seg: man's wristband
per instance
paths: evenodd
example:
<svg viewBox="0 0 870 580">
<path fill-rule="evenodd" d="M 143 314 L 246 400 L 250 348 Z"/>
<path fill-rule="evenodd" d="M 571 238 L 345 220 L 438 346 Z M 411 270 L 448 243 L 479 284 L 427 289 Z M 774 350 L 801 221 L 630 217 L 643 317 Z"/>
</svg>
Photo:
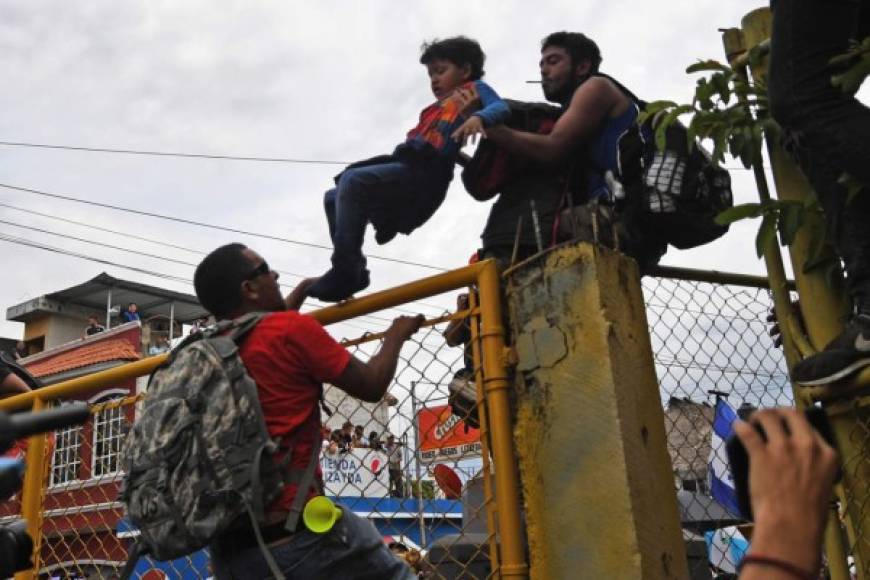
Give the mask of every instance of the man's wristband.
<svg viewBox="0 0 870 580">
<path fill-rule="evenodd" d="M 746 565 L 754 564 L 765 565 L 787 573 L 800 580 L 816 580 L 817 575 L 807 571 L 789 562 L 779 559 L 756 554 L 748 554 L 743 558 L 738 567 L 738 574 Z"/>
</svg>

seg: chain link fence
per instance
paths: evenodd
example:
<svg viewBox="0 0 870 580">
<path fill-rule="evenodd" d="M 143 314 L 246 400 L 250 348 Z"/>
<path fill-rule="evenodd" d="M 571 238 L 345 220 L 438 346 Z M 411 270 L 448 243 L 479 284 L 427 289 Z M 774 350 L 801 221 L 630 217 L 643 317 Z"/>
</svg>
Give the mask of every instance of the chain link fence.
<svg viewBox="0 0 870 580">
<path fill-rule="evenodd" d="M 498 578 L 497 512 L 488 445 L 485 405 L 481 405 L 481 380 L 474 297 L 470 309 L 430 321 L 404 346 L 395 379 L 385 399 L 376 404 L 362 403 L 327 385 L 324 397 L 333 414 L 324 416 L 322 466 L 327 496 L 370 520 L 399 557 L 404 558 L 420 577 L 454 579 Z M 755 287 L 660 277 L 643 279 L 650 332 L 665 414 L 668 449 L 673 463 L 674 485 L 693 569 L 714 578 L 730 573 L 746 541 L 738 526 L 742 523 L 725 502 L 713 500 L 717 467 L 724 456 L 723 441 L 713 428 L 718 400 L 740 414 L 752 408 L 793 405 L 793 399 L 782 352 L 773 346 L 765 320 L 771 301 L 767 290 Z M 83 427 L 56 432 L 51 438 L 51 461 L 45 471 L 43 534 L 38 563 L 41 578 L 112 578 L 120 570 L 136 532 L 124 518 L 122 506 L 116 501 L 120 475 L 117 456 L 135 411 L 135 396 L 100 402 L 92 407 L 92 419 Z M 141 561 L 133 578 L 209 578 L 208 554 L 204 551 L 172 562 Z M 860 450 L 845 467 L 846 472 L 867 482 L 870 429 L 865 419 L 851 444 Z M 381 336 L 367 334 L 344 342 L 355 356 L 366 361 L 379 347 Z M 867 494 L 849 499 L 853 510 L 866 510 Z M 463 336 L 448 346 L 444 334 L 448 326 Z M 864 541 L 863 529 L 851 529 L 850 542 Z M 7 516 L 18 512 L 15 502 L 6 507 Z"/>
<path fill-rule="evenodd" d="M 769 291 L 763 288 L 661 277 L 646 277 L 643 283 L 651 341 L 664 411 L 668 449 L 672 462 L 679 509 L 693 574 L 709 570 L 707 577 L 736 573 L 736 565 L 747 545 L 747 539 L 737 526 L 742 523 L 722 483 L 728 484 L 724 443 L 726 433 L 717 433 L 714 424 L 717 412 L 726 417 L 732 412 L 742 416 L 757 408 L 794 405 L 784 356 L 768 334 L 767 316 L 772 303 Z"/>
</svg>

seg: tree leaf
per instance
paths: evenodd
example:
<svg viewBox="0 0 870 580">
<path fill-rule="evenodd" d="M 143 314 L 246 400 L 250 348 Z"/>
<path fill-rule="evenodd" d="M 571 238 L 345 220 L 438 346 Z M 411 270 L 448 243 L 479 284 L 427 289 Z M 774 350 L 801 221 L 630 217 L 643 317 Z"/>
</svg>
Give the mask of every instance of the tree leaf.
<svg viewBox="0 0 870 580">
<path fill-rule="evenodd" d="M 749 203 L 745 204 L 736 205 L 721 212 L 713 220 L 719 225 L 727 225 L 743 219 L 756 218 L 762 214 L 763 210 L 763 206 L 759 203 Z"/>
<path fill-rule="evenodd" d="M 706 71 L 730 71 L 731 68 L 715 60 L 714 59 L 700 61 L 686 68 L 686 73 L 689 74 Z"/>
<path fill-rule="evenodd" d="M 659 123 L 655 132 L 656 145 L 659 150 L 664 150 L 666 146 L 666 134 L 667 128 L 677 120 L 679 116 L 693 111 L 694 109 L 689 105 L 681 105 L 669 111 Z"/>
</svg>

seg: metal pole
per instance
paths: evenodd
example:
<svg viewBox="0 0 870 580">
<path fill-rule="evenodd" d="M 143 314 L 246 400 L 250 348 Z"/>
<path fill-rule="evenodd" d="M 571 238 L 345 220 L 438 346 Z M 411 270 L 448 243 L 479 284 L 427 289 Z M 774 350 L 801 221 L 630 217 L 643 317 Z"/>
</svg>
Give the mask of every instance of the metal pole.
<svg viewBox="0 0 870 580">
<path fill-rule="evenodd" d="M 420 448 L 421 442 L 416 394 L 416 389 L 417 381 L 411 381 L 411 391 L 412 413 L 415 442 L 414 465 L 417 484 L 417 501 L 418 519 L 421 543 L 420 544 L 421 548 L 426 548 L 426 530 L 424 518 L 424 506 L 422 496 L 422 484 L 420 466 Z"/>
<path fill-rule="evenodd" d="M 46 434 L 40 434 L 29 438 L 26 457 L 26 469 L 22 486 L 21 515 L 27 522 L 27 532 L 32 539 L 34 548 L 33 559 L 34 567 L 30 569 L 15 574 L 16 580 L 32 580 L 35 576 L 35 571 L 39 569 L 40 563 L 40 553 L 42 537 L 43 479 L 45 464 Z M 41 398 L 33 398 L 32 412 L 39 412 L 48 406 Z"/>
<path fill-rule="evenodd" d="M 110 327 L 110 322 L 112 302 L 112 289 L 108 287 L 107 295 L 106 318 L 105 327 L 107 331 Z"/>
<path fill-rule="evenodd" d="M 174 322 L 174 301 L 170 305 L 170 316 L 168 341 L 171 348 L 171 342 L 173 338 Z"/>
<path fill-rule="evenodd" d="M 523 537 L 523 525 L 520 513 L 519 477 L 514 446 L 508 395 L 509 384 L 507 370 L 505 366 L 505 347 L 499 271 L 494 261 L 487 260 L 480 271 L 478 281 L 481 309 L 481 333 L 483 356 L 484 385 L 491 431 L 493 463 L 495 468 L 496 498 L 498 509 L 498 524 L 502 558 L 500 569 L 502 578 L 528 579 L 529 569 L 525 559 L 525 547 Z"/>
</svg>

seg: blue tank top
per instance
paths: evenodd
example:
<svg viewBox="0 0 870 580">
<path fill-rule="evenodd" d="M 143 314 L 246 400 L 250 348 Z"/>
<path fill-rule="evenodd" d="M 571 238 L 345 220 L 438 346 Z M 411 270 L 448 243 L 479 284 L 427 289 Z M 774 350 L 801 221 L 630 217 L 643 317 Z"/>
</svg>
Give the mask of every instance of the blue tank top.
<svg viewBox="0 0 870 580">
<path fill-rule="evenodd" d="M 614 194 L 605 177 L 607 172 L 611 171 L 615 177 L 619 178 L 619 151 L 618 147 L 620 138 L 635 124 L 639 111 L 638 104 L 632 101 L 628 108 L 619 117 L 607 119 L 600 130 L 591 140 L 588 147 L 588 175 L 586 201 L 598 200 L 613 203 L 614 199 Z"/>
</svg>

